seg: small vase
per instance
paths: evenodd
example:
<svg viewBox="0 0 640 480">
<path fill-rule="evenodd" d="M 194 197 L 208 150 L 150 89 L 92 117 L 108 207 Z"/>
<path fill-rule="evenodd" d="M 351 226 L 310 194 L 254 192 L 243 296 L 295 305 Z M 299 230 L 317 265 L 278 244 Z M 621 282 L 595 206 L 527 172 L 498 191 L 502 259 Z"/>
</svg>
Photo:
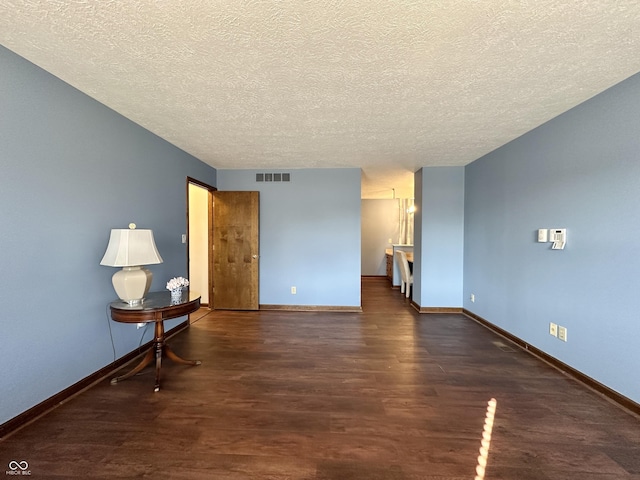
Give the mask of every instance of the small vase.
<svg viewBox="0 0 640 480">
<path fill-rule="evenodd" d="M 171 303 L 173 304 L 180 303 L 182 298 L 182 291 L 181 287 L 170 291 L 171 295 Z"/>
</svg>

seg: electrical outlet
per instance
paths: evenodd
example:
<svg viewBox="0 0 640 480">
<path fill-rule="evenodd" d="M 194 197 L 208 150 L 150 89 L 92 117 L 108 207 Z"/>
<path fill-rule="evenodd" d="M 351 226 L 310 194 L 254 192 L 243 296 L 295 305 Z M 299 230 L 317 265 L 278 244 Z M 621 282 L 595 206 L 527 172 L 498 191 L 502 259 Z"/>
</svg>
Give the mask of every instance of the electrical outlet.
<svg viewBox="0 0 640 480">
<path fill-rule="evenodd" d="M 472 293 L 470 296 L 470 298 L 471 302 L 475 302 L 475 294 Z"/>
<path fill-rule="evenodd" d="M 563 341 L 566 342 L 567 342 L 567 331 L 566 327 L 560 326 L 558 328 L 558 338 Z"/>
<path fill-rule="evenodd" d="M 558 337 L 558 325 L 554 323 L 551 322 L 549 325 L 549 334 L 555 337 Z"/>
<path fill-rule="evenodd" d="M 295 295 L 296 293 L 297 295 L 297 288 L 294 286 L 292 286 L 291 289 L 291 294 Z"/>
</svg>

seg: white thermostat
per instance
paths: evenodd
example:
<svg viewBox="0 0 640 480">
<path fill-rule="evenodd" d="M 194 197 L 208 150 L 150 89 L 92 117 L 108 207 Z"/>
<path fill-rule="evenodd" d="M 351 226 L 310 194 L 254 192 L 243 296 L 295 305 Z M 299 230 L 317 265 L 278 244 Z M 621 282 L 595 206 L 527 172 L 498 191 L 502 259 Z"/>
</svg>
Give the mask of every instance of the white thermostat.
<svg viewBox="0 0 640 480">
<path fill-rule="evenodd" d="M 562 228 L 563 229 L 550 229 L 550 241 L 553 242 L 552 249 L 564 249 L 566 242 L 566 229 Z"/>
</svg>

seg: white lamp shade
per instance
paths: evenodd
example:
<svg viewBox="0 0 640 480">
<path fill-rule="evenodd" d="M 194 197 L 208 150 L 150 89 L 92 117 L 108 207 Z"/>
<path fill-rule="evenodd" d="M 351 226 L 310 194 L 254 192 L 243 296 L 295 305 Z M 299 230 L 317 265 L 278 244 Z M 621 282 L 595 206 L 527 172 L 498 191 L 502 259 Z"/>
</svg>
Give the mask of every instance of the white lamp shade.
<svg viewBox="0 0 640 480">
<path fill-rule="evenodd" d="M 146 229 L 112 229 L 107 249 L 100 263 L 102 265 L 117 267 L 136 266 L 162 263 L 163 261 L 157 249 L 155 244 L 152 230 Z"/>
</svg>

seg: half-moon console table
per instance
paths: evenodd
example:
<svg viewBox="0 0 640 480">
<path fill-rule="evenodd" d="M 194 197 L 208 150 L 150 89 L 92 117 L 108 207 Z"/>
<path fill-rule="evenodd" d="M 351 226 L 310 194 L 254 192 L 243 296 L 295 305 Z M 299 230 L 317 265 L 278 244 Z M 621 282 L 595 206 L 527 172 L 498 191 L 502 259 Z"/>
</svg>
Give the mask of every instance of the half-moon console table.
<svg viewBox="0 0 640 480">
<path fill-rule="evenodd" d="M 172 301 L 170 291 L 162 292 L 152 292 L 147 294 L 142 304 L 132 306 L 120 300 L 110 303 L 110 310 L 111 316 L 114 321 L 125 323 L 138 323 L 155 322 L 155 331 L 153 345 L 145 355 L 140 363 L 131 371 L 121 376 L 112 379 L 110 384 L 115 384 L 140 372 L 155 359 L 156 367 L 155 392 L 160 391 L 160 373 L 163 355 L 177 363 L 187 365 L 201 365 L 201 360 L 186 360 L 175 354 L 165 342 L 164 321 L 193 313 L 200 308 L 200 296 L 183 290 L 182 297 L 179 301 Z"/>
</svg>

